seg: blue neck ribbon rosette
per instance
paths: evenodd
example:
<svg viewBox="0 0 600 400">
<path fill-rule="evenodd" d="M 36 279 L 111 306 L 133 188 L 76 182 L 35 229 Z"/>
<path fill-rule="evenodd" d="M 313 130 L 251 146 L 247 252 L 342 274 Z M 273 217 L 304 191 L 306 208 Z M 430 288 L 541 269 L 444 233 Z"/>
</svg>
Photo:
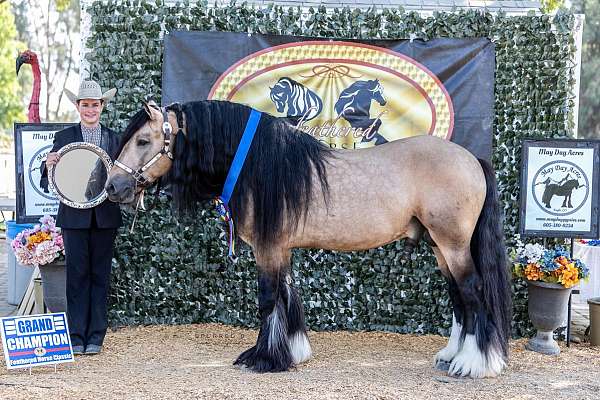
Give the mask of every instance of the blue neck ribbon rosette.
<svg viewBox="0 0 600 400">
<path fill-rule="evenodd" d="M 228 256 L 232 261 L 236 261 L 235 254 L 235 229 L 229 205 L 230 200 L 244 163 L 249 151 L 259 123 L 261 118 L 262 113 L 256 110 L 252 109 L 251 113 L 248 119 L 246 126 L 227 175 L 221 196 L 218 196 L 215 200 L 215 205 L 218 213 L 224 222 L 228 223 Z"/>
</svg>

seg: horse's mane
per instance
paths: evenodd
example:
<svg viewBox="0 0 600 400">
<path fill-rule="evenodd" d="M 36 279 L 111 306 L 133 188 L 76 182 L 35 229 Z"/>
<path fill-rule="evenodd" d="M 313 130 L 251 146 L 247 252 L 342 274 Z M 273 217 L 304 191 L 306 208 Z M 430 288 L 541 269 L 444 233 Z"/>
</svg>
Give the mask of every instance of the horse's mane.
<svg viewBox="0 0 600 400">
<path fill-rule="evenodd" d="M 356 81 L 347 88 L 342 91 L 343 94 L 346 94 L 348 92 L 357 91 L 365 89 L 369 90 L 377 86 L 372 83 L 377 80 L 367 80 L 365 81 Z"/>
<path fill-rule="evenodd" d="M 373 84 L 377 80 L 370 80 L 366 81 L 357 81 L 352 84 L 341 92 L 339 97 L 334 107 L 337 113 L 339 114 L 343 113 L 348 106 L 355 104 L 358 100 L 356 97 L 358 93 L 362 90 L 372 90 Z"/>
<path fill-rule="evenodd" d="M 313 174 L 315 172 L 326 203 L 328 198 L 328 185 L 325 166 L 332 150 L 311 136 L 295 129 L 287 121 L 263 114 L 251 146 L 230 201 L 231 212 L 236 224 L 247 224 L 253 228 L 253 243 L 261 248 L 281 237 L 282 233 L 295 229 L 306 214 L 314 185 Z M 169 175 L 175 209 L 182 213 L 195 213 L 197 200 L 206 200 L 221 194 L 224 182 L 246 125 L 251 109 L 244 105 L 219 101 L 199 101 L 176 105 L 175 110 L 181 110 L 185 116 L 186 135 L 177 134 L 174 149 L 174 162 Z M 251 215 L 254 221 L 246 220 Z"/>
</svg>

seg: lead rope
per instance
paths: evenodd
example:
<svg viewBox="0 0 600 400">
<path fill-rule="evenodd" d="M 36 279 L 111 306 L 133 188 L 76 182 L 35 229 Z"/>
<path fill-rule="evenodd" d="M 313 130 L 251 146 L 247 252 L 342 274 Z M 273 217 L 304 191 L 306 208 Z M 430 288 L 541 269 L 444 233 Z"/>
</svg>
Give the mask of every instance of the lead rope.
<svg viewBox="0 0 600 400">
<path fill-rule="evenodd" d="M 138 198 L 138 201 L 136 205 L 134 217 L 130 230 L 130 234 L 132 234 L 133 233 L 136 221 L 137 221 L 138 213 L 141 204 L 141 210 L 145 210 L 144 202 L 143 201 L 144 196 L 144 192 L 143 190 Z"/>
</svg>

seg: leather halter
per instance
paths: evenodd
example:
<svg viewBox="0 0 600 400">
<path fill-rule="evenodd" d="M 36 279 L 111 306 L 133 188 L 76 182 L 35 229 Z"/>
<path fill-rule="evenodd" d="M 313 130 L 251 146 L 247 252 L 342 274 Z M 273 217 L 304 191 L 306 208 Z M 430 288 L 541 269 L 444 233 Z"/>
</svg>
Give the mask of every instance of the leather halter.
<svg viewBox="0 0 600 400">
<path fill-rule="evenodd" d="M 120 168 L 132 176 L 140 187 L 144 188 L 151 183 L 143 174 L 162 157 L 166 156 L 171 160 L 173 160 L 173 156 L 170 149 L 170 145 L 172 130 L 170 123 L 168 121 L 168 111 L 166 107 L 162 108 L 163 119 L 162 130 L 164 137 L 164 147 L 157 153 L 145 164 L 137 170 L 135 170 L 124 164 L 118 160 L 114 160 L 114 165 Z"/>
</svg>

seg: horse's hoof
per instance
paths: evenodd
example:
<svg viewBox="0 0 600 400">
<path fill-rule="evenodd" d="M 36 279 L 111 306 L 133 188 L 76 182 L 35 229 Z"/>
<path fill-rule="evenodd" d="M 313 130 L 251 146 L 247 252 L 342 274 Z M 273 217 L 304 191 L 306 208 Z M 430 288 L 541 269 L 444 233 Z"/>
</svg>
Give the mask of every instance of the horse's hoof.
<svg viewBox="0 0 600 400">
<path fill-rule="evenodd" d="M 446 372 L 449 371 L 450 366 L 451 362 L 449 361 L 442 360 L 438 360 L 435 365 L 435 368 L 438 370 Z"/>
<path fill-rule="evenodd" d="M 505 359 L 501 356 L 501 351 L 491 347 L 488 349 L 487 356 L 479 349 L 474 335 L 467 333 L 461 351 L 455 356 L 450 364 L 448 372 L 449 376 L 475 378 L 494 377 L 499 376 L 506 365 Z"/>
<path fill-rule="evenodd" d="M 259 353 L 254 346 L 241 354 L 233 364 L 258 373 L 277 372 L 283 372 L 287 371 L 292 367 L 292 363 L 290 361 L 280 360 L 273 357 L 269 357 Z"/>
</svg>

